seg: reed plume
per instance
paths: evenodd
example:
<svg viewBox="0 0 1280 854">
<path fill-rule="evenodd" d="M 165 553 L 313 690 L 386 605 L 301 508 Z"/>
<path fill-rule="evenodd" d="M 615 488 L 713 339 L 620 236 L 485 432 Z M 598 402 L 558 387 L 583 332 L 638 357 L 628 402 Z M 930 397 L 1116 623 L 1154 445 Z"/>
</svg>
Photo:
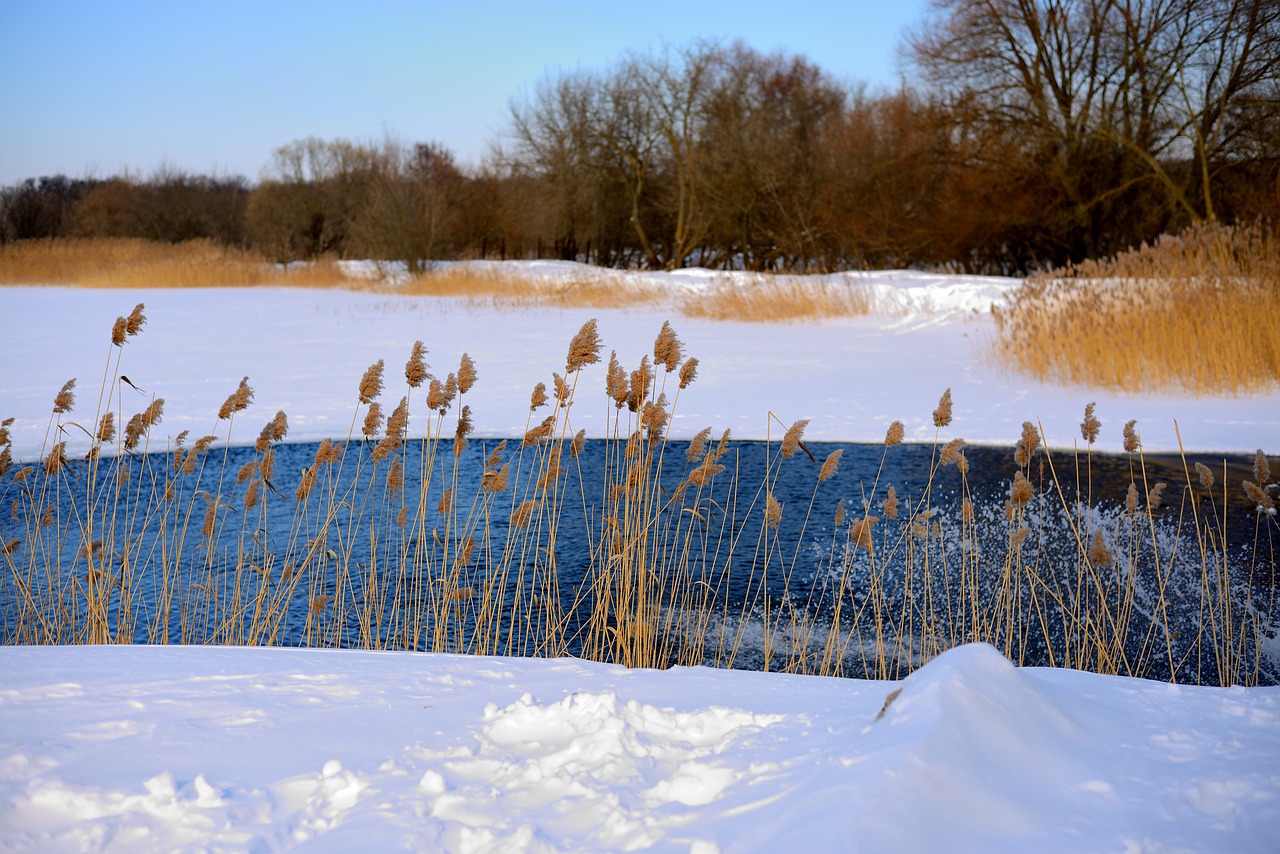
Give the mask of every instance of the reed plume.
<svg viewBox="0 0 1280 854">
<path fill-rule="evenodd" d="M 1034 497 L 1034 490 L 1032 485 L 1023 474 L 1021 470 L 1015 472 L 1014 478 L 1011 487 L 1010 498 L 1015 506 L 1022 507 Z"/>
<path fill-rule="evenodd" d="M 766 493 L 766 497 L 765 520 L 768 527 L 775 529 L 779 527 L 781 520 L 784 506 L 777 502 L 771 491 Z"/>
<path fill-rule="evenodd" d="M 1253 472 L 1255 480 L 1260 486 L 1271 482 L 1271 472 L 1269 463 L 1262 449 L 1258 448 L 1253 463 Z"/>
<path fill-rule="evenodd" d="M 248 407 L 253 397 L 253 392 L 248 383 L 247 375 L 241 381 L 235 392 L 231 394 L 221 406 L 218 413 L 218 420 L 225 420 L 231 418 L 234 413 L 242 411 Z"/>
<path fill-rule="evenodd" d="M 383 373 L 385 365 L 385 360 L 380 359 L 367 369 L 362 376 L 358 387 L 359 401 L 363 404 L 370 404 L 379 396 L 383 388 Z"/>
<path fill-rule="evenodd" d="M 66 463 L 66 442 L 60 442 L 55 444 L 45 460 L 44 465 L 45 474 L 51 476 L 55 476 L 62 470 Z"/>
<path fill-rule="evenodd" d="M 139 303 L 133 309 L 125 322 L 125 332 L 130 337 L 136 336 L 141 330 L 146 321 L 144 313 L 144 304 Z"/>
<path fill-rule="evenodd" d="M 588 365 L 599 361 L 602 345 L 598 334 L 597 321 L 593 318 L 585 323 L 571 341 L 566 362 L 566 374 L 570 374 Z"/>
<path fill-rule="evenodd" d="M 1024 421 L 1021 436 L 1015 445 L 1014 459 L 1016 464 L 1023 468 L 1029 466 L 1032 458 L 1040 443 L 1039 433 L 1035 425 L 1029 421 Z"/>
<path fill-rule="evenodd" d="M 873 527 L 879 522 L 879 518 L 874 516 L 868 516 L 855 520 L 850 529 L 850 536 L 856 548 L 860 548 L 871 552 L 873 544 L 872 535 Z"/>
<path fill-rule="evenodd" d="M 1124 450 L 1128 453 L 1136 453 L 1141 447 L 1141 443 L 1139 435 L 1135 428 L 1136 423 L 1136 419 L 1127 422 L 1123 429 L 1123 444 Z"/>
<path fill-rule="evenodd" d="M 901 421 L 894 420 L 887 430 L 884 445 L 889 446 L 899 445 L 903 440 L 905 431 L 904 426 Z"/>
<path fill-rule="evenodd" d="M 517 529 L 527 527 L 533 515 L 538 506 L 538 502 L 535 498 L 521 503 L 512 514 L 510 521 L 510 528 Z"/>
<path fill-rule="evenodd" d="M 696 379 L 699 362 L 696 357 L 691 357 L 684 362 L 680 369 L 679 376 L 679 389 L 685 389 Z"/>
<path fill-rule="evenodd" d="M 1257 512 L 1275 515 L 1276 509 L 1275 502 L 1267 492 L 1258 484 L 1245 480 L 1242 484 L 1243 491 L 1249 500 L 1256 504 Z"/>
<path fill-rule="evenodd" d="M 882 511 L 887 519 L 896 520 L 899 514 L 899 500 L 897 496 L 895 487 L 891 485 L 887 489 L 885 497 L 882 502 Z"/>
<path fill-rule="evenodd" d="M 548 398 L 545 383 L 539 382 L 536 385 L 531 395 L 530 402 L 530 413 L 547 404 Z"/>
<path fill-rule="evenodd" d="M 1196 462 L 1194 466 L 1198 476 L 1199 481 L 1202 487 L 1207 490 L 1211 490 L 1214 486 L 1215 480 L 1213 472 L 1204 463 Z"/>
<path fill-rule="evenodd" d="M 705 453 L 711 430 L 710 425 L 699 431 L 690 441 L 689 445 L 686 451 L 686 461 L 691 462 L 702 458 Z"/>
<path fill-rule="evenodd" d="M 116 430 L 114 416 L 114 412 L 108 411 L 102 415 L 96 435 L 97 441 L 101 444 L 105 444 L 110 442 L 114 439 Z"/>
<path fill-rule="evenodd" d="M 810 421 L 806 419 L 796 421 L 786 432 L 780 446 L 780 453 L 782 457 L 787 458 L 791 457 L 801 445 L 802 434 Z"/>
<path fill-rule="evenodd" d="M 682 345 L 668 321 L 664 321 L 663 325 L 655 341 L 654 350 L 654 361 L 655 367 L 660 364 L 664 366 L 668 373 L 673 372 L 679 365 L 682 355 Z"/>
<path fill-rule="evenodd" d="M 1081 433 L 1083 438 L 1091 445 L 1096 442 L 1100 430 L 1101 424 L 1094 414 L 1095 406 L 1095 402 L 1090 402 L 1085 406 L 1084 418 L 1081 424 Z"/>
<path fill-rule="evenodd" d="M 611 356 L 606 375 L 606 394 L 613 400 L 616 409 L 620 410 L 628 402 L 630 395 L 629 382 L 627 372 L 618 361 L 616 351 L 611 351 Z"/>
<path fill-rule="evenodd" d="M 407 384 L 413 388 L 417 388 L 430 377 L 425 357 L 427 350 L 421 340 L 416 340 L 413 344 L 410 357 L 405 366 L 405 375 Z"/>
<path fill-rule="evenodd" d="M 464 352 L 461 357 L 456 379 L 457 387 L 457 392 L 464 395 L 469 392 L 477 380 L 477 373 L 475 363 L 468 354 Z"/>
<path fill-rule="evenodd" d="M 60 414 L 69 412 L 73 409 L 75 399 L 74 390 L 76 383 L 76 379 L 72 378 L 66 382 L 56 396 L 54 403 L 53 412 Z"/>
<path fill-rule="evenodd" d="M 367 439 L 376 438 L 381 430 L 383 422 L 383 414 L 379 403 L 375 401 L 369 403 L 369 406 L 364 419 L 362 429 L 362 436 Z"/>
<path fill-rule="evenodd" d="M 952 420 L 952 404 L 951 389 L 947 388 L 941 397 L 938 406 L 933 412 L 933 422 L 936 428 L 940 428 L 948 426 Z"/>
<path fill-rule="evenodd" d="M 949 441 L 944 447 L 940 455 L 939 462 L 941 466 L 950 466 L 959 462 L 962 458 L 961 450 L 965 444 L 965 440 L 961 438 L 956 438 Z"/>
<path fill-rule="evenodd" d="M 836 474 L 838 469 L 840 460 L 843 454 L 843 449 L 836 449 L 830 453 L 824 461 L 820 469 L 818 477 L 819 482 L 824 482 L 828 480 Z"/>
</svg>

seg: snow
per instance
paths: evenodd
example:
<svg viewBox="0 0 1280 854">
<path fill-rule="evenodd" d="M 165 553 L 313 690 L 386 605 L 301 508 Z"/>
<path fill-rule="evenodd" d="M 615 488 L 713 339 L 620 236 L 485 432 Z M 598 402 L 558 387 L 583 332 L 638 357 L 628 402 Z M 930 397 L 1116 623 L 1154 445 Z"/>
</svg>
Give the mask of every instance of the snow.
<svg viewBox="0 0 1280 854">
<path fill-rule="evenodd" d="M 0 364 L 22 366 L 0 377 L 0 417 L 15 416 L 13 456 L 29 461 L 42 453 L 54 394 L 71 377 L 79 378 L 77 418 L 92 419 L 107 359 L 117 355 L 108 338 L 114 318 L 145 302 L 148 324 L 125 345 L 120 370 L 146 393 L 123 390 L 125 412 L 139 411 L 153 394 L 166 400 L 162 434 L 219 432 L 215 413 L 246 375 L 256 396 L 234 438 L 247 443 L 280 408 L 288 414 L 291 441 L 346 438 L 351 428 L 360 376 L 377 359 L 386 359 L 391 390 L 415 339 L 425 341 L 432 370 L 443 376 L 467 351 L 478 365 L 480 381 L 468 396 L 478 438 L 523 435 L 531 389 L 563 369 L 569 341 L 587 319 L 598 317 L 601 337 L 630 370 L 651 348 L 663 321 L 670 319 L 690 355 L 700 359 L 698 380 L 680 396 L 671 435 L 685 439 L 704 427 L 730 428 L 737 439 L 765 438 L 779 429 L 770 412 L 785 424 L 809 418 L 806 440 L 881 442 L 891 421 L 904 421 L 908 439 L 927 441 L 935 436 L 931 415 L 943 390 L 951 387 L 956 408 L 952 434 L 975 444 L 1013 444 L 1026 420 L 1041 422 L 1050 446 L 1072 448 L 1085 405 L 1094 400 L 1103 425 L 1098 450 L 1120 451 L 1122 423 L 1135 418 L 1146 451 L 1176 451 L 1180 432 L 1187 451 L 1271 452 L 1280 431 L 1280 391 L 1240 398 L 1196 398 L 1166 394 L 1133 396 L 1043 384 L 1003 371 L 987 354 L 994 327 L 987 309 L 1017 283 L 1012 279 L 893 271 L 808 277 L 832 287 L 853 280 L 873 290 L 878 310 L 875 315 L 817 323 L 747 324 L 688 319 L 669 306 L 623 309 L 518 308 L 382 293 L 287 288 L 98 290 L 45 287 L 0 287 L 0 308 L 11 321 L 0 341 Z M 751 283 L 752 274 L 689 270 L 670 273 L 599 273 L 662 289 L 674 297 L 722 282 Z M 603 367 L 586 368 L 573 414 L 574 427 L 597 437 L 609 430 Z M 525 262 L 501 268 L 567 281 L 587 275 L 583 266 L 562 262 Z M 67 433 L 69 456 L 87 451 L 87 437 Z"/>
<path fill-rule="evenodd" d="M 687 668 L 636 670 L 569 659 L 551 661 L 404 653 L 176 647 L 1 648 L 0 846 L 31 850 L 268 850 L 312 841 L 316 850 L 624 850 L 1069 851 L 1267 851 L 1280 836 L 1280 688 L 1197 688 L 1063 670 L 1014 667 L 989 645 L 953 648 L 899 683 Z"/>
<path fill-rule="evenodd" d="M 954 647 L 896 683 L 694 668 L 635 670 L 571 659 L 539 660 L 405 653 L 202 647 L 0 647 L 0 849 L 45 851 L 276 850 L 307 843 L 314 850 L 566 851 L 571 850 L 1120 851 L 1271 851 L 1280 835 L 1280 688 L 1193 688 L 1058 669 L 1016 668 L 988 645 Z M 805 438 L 880 442 L 890 420 L 902 419 L 913 439 L 933 438 L 930 414 L 947 386 L 956 400 L 955 433 L 973 442 L 1012 443 L 1024 420 L 1041 420 L 1053 445 L 1071 446 L 1086 402 L 1097 400 L 1105 449 L 1119 449 L 1121 423 L 1136 417 L 1147 450 L 1177 448 L 1176 418 L 1188 450 L 1275 451 L 1280 392 L 1239 399 L 1122 396 L 1044 386 L 1004 374 L 982 356 L 992 326 L 984 308 L 1014 285 L 1013 280 L 886 272 L 852 275 L 875 289 L 877 316 L 812 324 L 728 324 L 684 319 L 667 310 L 505 309 L 460 301 L 330 290 L 277 289 L 90 290 L 0 287 L 0 307 L 10 321 L 0 343 L 0 417 L 13 415 L 14 456 L 33 460 L 50 441 L 78 439 L 46 435 L 53 395 L 70 376 L 80 378 L 75 419 L 89 423 L 109 357 L 111 320 L 144 301 L 149 323 L 123 350 L 120 368 L 143 392 L 121 389 L 126 411 L 141 409 L 153 394 L 167 399 L 161 433 L 209 432 L 222 402 L 246 374 L 257 395 L 235 438 L 248 442 L 278 408 L 288 412 L 291 441 L 345 436 L 351 426 L 360 374 L 380 357 L 395 378 L 415 339 L 425 340 L 436 373 L 452 370 L 465 350 L 479 365 L 480 381 L 468 396 L 479 435 L 510 436 L 524 431 L 531 387 L 563 367 L 568 341 L 586 319 L 597 316 L 604 345 L 633 367 L 668 317 L 700 366 L 698 380 L 680 396 L 673 435 L 690 435 L 709 423 L 747 439 L 778 430 L 768 417 L 812 419 Z M 675 295 L 727 280 L 705 270 L 643 275 Z M 574 426 L 602 433 L 607 408 L 575 404 Z M 543 276 L 578 275 L 563 265 L 529 266 Z M 598 365 L 582 382 L 604 386 Z"/>
</svg>

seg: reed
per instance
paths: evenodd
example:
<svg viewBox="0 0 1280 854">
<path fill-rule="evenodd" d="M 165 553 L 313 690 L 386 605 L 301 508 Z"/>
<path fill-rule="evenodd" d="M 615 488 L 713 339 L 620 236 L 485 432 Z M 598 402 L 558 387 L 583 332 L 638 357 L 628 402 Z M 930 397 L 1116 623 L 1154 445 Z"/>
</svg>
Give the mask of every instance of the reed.
<svg viewBox="0 0 1280 854">
<path fill-rule="evenodd" d="M 379 291 L 428 297 L 460 299 L 477 304 L 516 308 L 534 305 L 586 308 L 603 308 L 657 306 L 666 299 L 659 289 L 638 283 L 634 278 L 619 274 L 610 275 L 604 270 L 593 271 L 592 275 L 580 275 L 554 278 L 465 265 L 447 265 L 427 270 L 421 275 L 398 282 L 381 281 L 367 285 Z"/>
<path fill-rule="evenodd" d="M 1280 330 L 1272 309 L 1280 298 L 1280 241 L 1260 225 L 1231 227 L 1207 223 L 1103 261 L 1090 261 L 1028 277 L 1011 295 L 1007 307 L 994 311 L 998 332 L 994 356 L 999 362 L 1040 380 L 1130 392 L 1184 392 L 1199 395 L 1236 395 L 1272 389 L 1280 382 Z"/>
<path fill-rule="evenodd" d="M 0 282 L 7 284 L 53 284 L 95 288 L 234 287 L 265 284 L 302 287 L 347 286 L 354 284 L 333 259 L 324 259 L 310 264 L 285 267 L 271 263 L 256 252 L 221 245 L 207 239 L 171 244 L 131 238 L 62 238 L 48 241 L 20 241 L 0 246 Z"/>
<path fill-rule="evenodd" d="M 11 459 L 10 421 L 0 426 L 0 641 L 7 643 L 219 643 L 448 651 L 475 654 L 578 656 L 636 667 L 701 665 L 896 679 L 950 647 L 973 640 L 991 642 L 1014 661 L 1209 684 L 1253 684 L 1280 679 L 1265 649 L 1275 628 L 1275 468 L 1261 450 L 1243 473 L 1182 459 L 1180 476 L 1153 482 L 1137 425 L 1124 425 L 1128 493 L 1121 500 L 1095 496 L 1093 444 L 1105 426 L 1092 405 L 1085 411 L 1074 453 L 1036 422 L 1025 423 L 1009 457 L 1004 497 L 977 494 L 964 439 L 953 434 L 951 391 L 938 400 L 928 477 L 902 491 L 885 475 L 902 449 L 900 421 L 887 434 L 872 481 L 843 482 L 840 451 L 819 460 L 804 440 L 805 420 L 786 424 L 770 414 L 769 442 L 749 446 L 706 427 L 683 449 L 670 442 L 667 429 L 696 378 L 696 364 L 668 323 L 633 371 L 604 353 L 594 322 L 584 325 L 549 379 L 533 390 L 524 438 L 492 443 L 472 439 L 469 393 L 484 374 L 465 353 L 443 378 L 430 373 L 417 341 L 400 371 L 390 357 L 373 364 L 349 392 L 353 402 L 348 435 L 321 443 L 308 465 L 286 472 L 278 460 L 290 426 L 284 411 L 244 425 L 254 400 L 248 377 L 232 390 L 204 434 L 153 444 L 165 412 L 162 399 L 129 414 L 122 370 L 147 317 L 141 305 L 115 322 L 97 395 L 70 381 L 54 394 L 41 459 L 17 466 Z M 608 434 L 590 441 L 573 428 L 573 412 L 604 406 Z M 1254 543 L 1245 553 L 1230 544 L 1226 518 L 1243 513 L 1254 521 Z M 798 465 L 812 484 L 806 496 L 783 487 Z M 763 454 L 762 474 L 746 478 L 746 453 Z M 583 461 L 587 442 L 601 444 L 591 464 Z M 573 527 L 584 546 L 564 543 Z"/>
<path fill-rule="evenodd" d="M 823 283 L 802 277 L 758 275 L 747 281 L 724 280 L 713 285 L 704 291 L 684 297 L 679 306 L 681 313 L 688 317 L 721 321 L 758 322 L 796 322 L 862 316 L 875 312 L 875 302 L 869 290 L 852 283 Z"/>
<path fill-rule="evenodd" d="M 375 264 L 367 276 L 352 272 L 332 257 L 283 267 L 252 251 L 221 246 L 205 239 L 173 244 L 128 238 L 64 238 L 42 241 L 21 241 L 0 246 L 0 284 L 50 284 L 86 287 L 231 287 L 261 285 L 304 287 L 337 287 L 357 291 L 465 301 L 473 304 L 518 309 L 535 305 L 582 308 L 652 307 L 667 306 L 685 316 L 722 321 L 789 322 L 869 314 L 874 308 L 870 292 L 853 284 L 817 284 L 802 277 L 760 275 L 745 283 L 721 282 L 698 294 L 683 295 L 620 271 L 593 270 L 589 273 L 545 276 L 531 270 L 514 271 L 482 265 L 446 264 L 431 266 L 417 276 L 397 275 L 390 266 Z"/>
</svg>

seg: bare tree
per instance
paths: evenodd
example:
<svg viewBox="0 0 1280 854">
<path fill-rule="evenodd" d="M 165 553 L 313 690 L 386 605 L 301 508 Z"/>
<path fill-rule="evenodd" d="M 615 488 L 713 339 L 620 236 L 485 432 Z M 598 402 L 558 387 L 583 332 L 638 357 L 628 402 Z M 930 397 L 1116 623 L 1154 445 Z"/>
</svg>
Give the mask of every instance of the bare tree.
<svg viewBox="0 0 1280 854">
<path fill-rule="evenodd" d="M 1096 254 L 1117 248 L 1106 243 L 1119 221 L 1138 231 L 1167 226 L 1175 212 L 1190 221 L 1214 216 L 1213 176 L 1235 156 L 1250 124 L 1275 115 L 1274 90 L 1280 68 L 1277 61 L 1279 7 L 1271 0 L 935 0 L 933 17 L 909 41 L 909 54 L 930 84 L 949 95 L 962 122 L 995 125 L 1026 140 L 1025 167 L 1047 176 L 1070 221 L 1063 225 L 1078 232 L 1081 254 Z M 1151 220 L 1148 187 L 1164 193 L 1169 205 L 1162 216 Z M 1249 122 L 1232 121 L 1248 113 Z"/>
</svg>

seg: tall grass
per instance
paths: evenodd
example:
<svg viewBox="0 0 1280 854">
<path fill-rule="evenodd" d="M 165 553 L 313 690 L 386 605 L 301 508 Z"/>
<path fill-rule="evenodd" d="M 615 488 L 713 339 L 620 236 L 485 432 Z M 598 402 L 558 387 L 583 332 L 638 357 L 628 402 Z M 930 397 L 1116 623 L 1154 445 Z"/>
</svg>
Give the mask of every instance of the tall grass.
<svg viewBox="0 0 1280 854">
<path fill-rule="evenodd" d="M 129 238 L 63 238 L 55 240 L 18 241 L 0 246 L 0 284 L 60 284 L 102 288 L 121 287 L 145 288 L 162 287 L 233 287 L 268 284 L 311 287 L 355 284 L 332 259 L 285 268 L 274 264 L 255 252 L 224 246 L 205 239 L 172 244 Z"/>
<path fill-rule="evenodd" d="M 570 343 L 565 364 L 531 392 L 526 434 L 475 451 L 468 398 L 478 370 L 466 354 L 444 378 L 430 374 L 418 341 L 395 380 L 382 360 L 370 367 L 355 390 L 349 434 L 319 446 L 310 465 L 285 473 L 276 460 L 289 423 L 283 411 L 264 421 L 247 463 L 228 465 L 254 395 L 247 380 L 232 390 L 205 435 L 152 445 L 165 405 L 159 398 L 130 416 L 121 372 L 129 341 L 146 323 L 142 305 L 113 325 L 101 384 L 78 415 L 74 380 L 56 394 L 40 461 L 13 465 L 8 421 L 0 430 L 1 531 L 0 640 L 6 643 L 169 643 L 294 644 L 512 655 L 575 655 L 632 666 L 691 664 L 886 678 L 901 676 L 948 647 L 975 639 L 993 643 L 1015 661 L 1219 685 L 1280 679 L 1264 650 L 1275 627 L 1275 478 L 1260 451 L 1245 490 L 1203 467 L 1182 465 L 1183 483 L 1150 484 L 1137 432 L 1126 426 L 1129 496 L 1118 506 L 1093 497 L 1091 445 L 1099 429 L 1090 407 L 1081 429 L 1082 452 L 1048 454 L 1041 427 L 1027 422 L 1012 457 L 1006 498 L 993 503 L 972 492 L 963 440 L 951 435 L 950 392 L 939 401 L 929 477 L 911 496 L 881 481 L 841 484 L 839 451 L 818 461 L 803 441 L 805 422 L 777 425 L 764 451 L 764 472 L 748 481 L 739 463 L 744 447 L 707 428 L 681 450 L 666 431 L 698 371 L 668 324 L 634 370 L 604 355 L 593 320 Z M 610 415 L 599 466 L 583 468 L 584 434 L 573 431 L 573 412 L 602 405 Z M 1245 554 L 1228 545 L 1226 514 L 1242 512 L 1255 519 L 1255 543 Z M 780 491 L 782 470 L 799 464 L 812 467 L 812 492 L 799 502 Z M 886 436 L 879 470 L 892 466 L 903 431 L 896 422 Z M 84 460 L 67 456 L 75 434 L 90 440 Z M 577 544 L 561 542 L 576 518 L 586 529 Z M 857 499 L 832 507 L 825 499 L 835 487 Z"/>
<path fill-rule="evenodd" d="M 393 285 L 371 283 L 371 287 L 396 293 L 432 297 L 460 298 L 485 304 L 513 306 L 544 305 L 596 308 L 615 308 L 637 306 L 657 306 L 666 297 L 659 289 L 641 284 L 633 278 L 614 271 L 597 271 L 590 275 L 573 275 L 555 278 L 521 274 L 484 266 L 448 265 L 426 271 L 421 275 Z"/>
<path fill-rule="evenodd" d="M 1280 382 L 1280 327 L 1274 309 L 1280 300 L 1280 240 L 1259 225 L 1230 227 L 1207 223 L 1103 261 L 1091 261 L 1031 276 L 1011 296 L 1007 307 L 996 311 L 998 359 L 1038 379 L 1129 392 L 1188 392 L 1200 395 L 1242 394 L 1275 388 Z"/>
<path fill-rule="evenodd" d="M 821 283 L 802 277 L 780 276 L 757 276 L 748 282 L 723 280 L 703 292 L 686 296 L 680 304 L 681 313 L 689 317 L 723 321 L 758 322 L 795 322 L 867 315 L 875 311 L 874 299 L 869 290 L 853 283 Z"/>
<path fill-rule="evenodd" d="M 684 294 L 620 271 L 593 270 L 590 275 L 567 273 L 557 267 L 555 275 L 542 275 L 534 270 L 463 264 L 441 264 L 414 276 L 395 275 L 395 270 L 376 263 L 365 276 L 331 258 L 283 267 L 252 251 L 220 246 L 206 239 L 174 244 L 119 238 L 64 238 L 55 240 L 21 241 L 0 246 L 0 284 L 59 284 L 86 287 L 236 287 L 260 285 L 326 287 L 433 298 L 458 299 L 480 304 L 516 308 L 538 305 L 581 308 L 668 307 L 688 317 L 751 322 L 788 322 L 868 314 L 874 309 L 869 291 L 859 286 L 815 283 L 802 277 L 758 276 L 747 282 L 724 280 L 699 293 Z"/>
</svg>

